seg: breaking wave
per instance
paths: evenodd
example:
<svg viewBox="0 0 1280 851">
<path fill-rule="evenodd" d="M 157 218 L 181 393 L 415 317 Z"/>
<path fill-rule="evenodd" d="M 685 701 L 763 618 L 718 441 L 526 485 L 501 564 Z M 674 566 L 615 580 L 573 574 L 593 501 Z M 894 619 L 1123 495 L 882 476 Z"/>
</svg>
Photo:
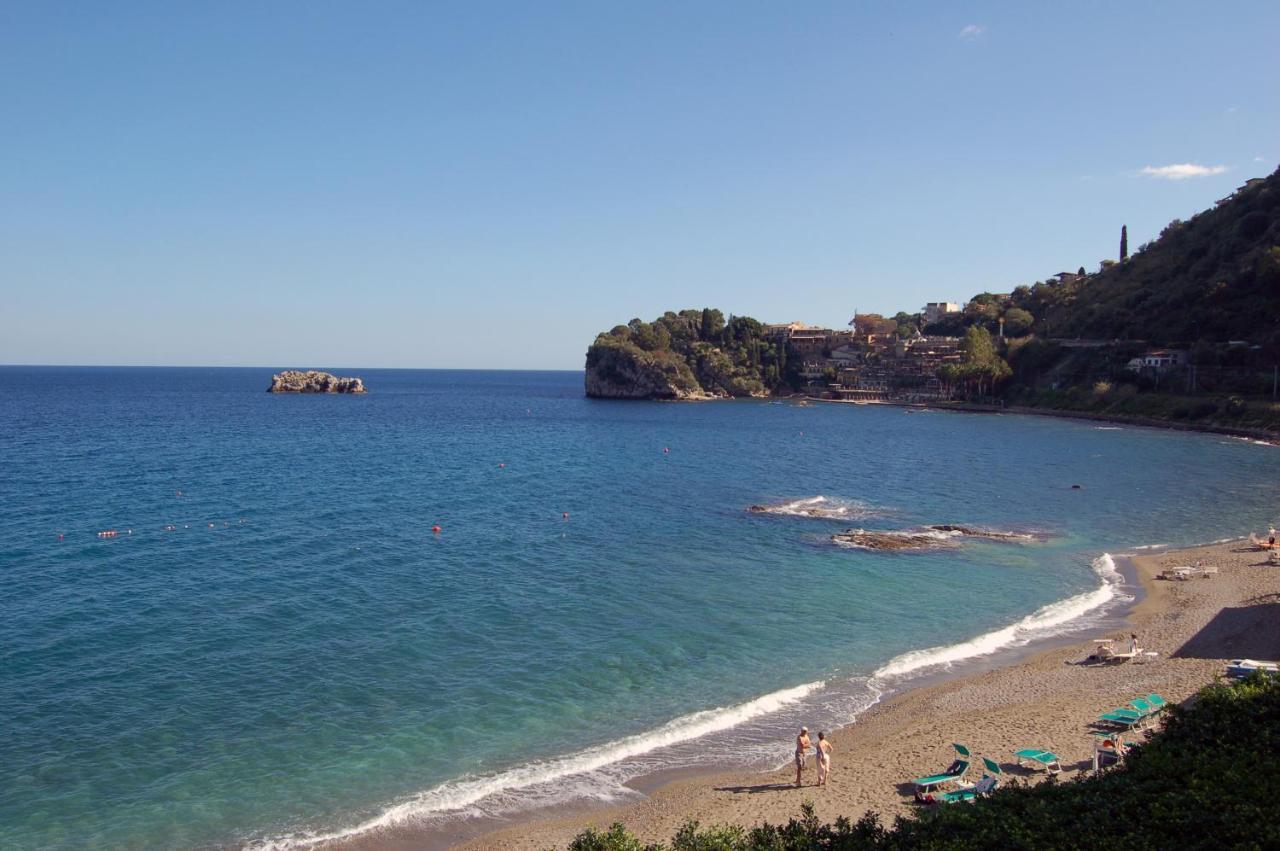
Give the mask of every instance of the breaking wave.
<svg viewBox="0 0 1280 851">
<path fill-rule="evenodd" d="M 844 521 L 858 520 L 884 515 L 884 511 L 861 501 L 819 495 L 780 503 L 751 505 L 747 510 L 752 513 L 804 517 Z"/>
<path fill-rule="evenodd" d="M 1011 625 L 959 643 L 902 653 L 876 671 L 873 676 L 878 679 L 903 679 L 937 670 L 946 670 L 958 662 L 991 654 L 1008 647 L 1024 646 L 1034 640 L 1047 637 L 1062 630 L 1065 625 L 1115 600 L 1129 598 L 1122 590 L 1124 581 L 1111 556 L 1105 553 L 1092 561 L 1092 568 L 1102 582 L 1097 588 L 1047 605 Z"/>
</svg>

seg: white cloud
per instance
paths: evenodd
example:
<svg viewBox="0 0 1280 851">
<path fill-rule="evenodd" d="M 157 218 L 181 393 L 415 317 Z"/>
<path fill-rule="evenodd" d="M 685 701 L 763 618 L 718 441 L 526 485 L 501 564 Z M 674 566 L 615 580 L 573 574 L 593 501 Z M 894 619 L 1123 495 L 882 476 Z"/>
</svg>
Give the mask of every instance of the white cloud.
<svg viewBox="0 0 1280 851">
<path fill-rule="evenodd" d="M 985 26 L 976 24 L 968 24 L 959 33 L 959 37 L 963 39 L 975 39 L 982 35 L 985 31 Z"/>
<path fill-rule="evenodd" d="M 1260 156 L 1255 156 L 1253 159 L 1254 162 L 1259 162 L 1259 163 L 1267 161 L 1262 157 Z"/>
<path fill-rule="evenodd" d="M 1181 180 L 1190 178 L 1211 176 L 1221 174 L 1227 171 L 1227 167 L 1222 165 L 1210 166 L 1188 163 L 1183 163 L 1157 167 L 1147 166 L 1140 171 L 1142 175 L 1155 178 L 1171 180 Z"/>
</svg>

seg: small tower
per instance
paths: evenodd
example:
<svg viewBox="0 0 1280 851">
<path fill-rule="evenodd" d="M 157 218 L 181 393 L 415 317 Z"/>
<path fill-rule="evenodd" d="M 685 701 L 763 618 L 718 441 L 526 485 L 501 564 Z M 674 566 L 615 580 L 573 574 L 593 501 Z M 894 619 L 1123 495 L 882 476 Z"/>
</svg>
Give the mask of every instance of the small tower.
<svg viewBox="0 0 1280 851">
<path fill-rule="evenodd" d="M 1122 229 L 1120 245 L 1120 261 L 1123 262 L 1128 258 L 1127 226 L 1122 225 Z"/>
</svg>

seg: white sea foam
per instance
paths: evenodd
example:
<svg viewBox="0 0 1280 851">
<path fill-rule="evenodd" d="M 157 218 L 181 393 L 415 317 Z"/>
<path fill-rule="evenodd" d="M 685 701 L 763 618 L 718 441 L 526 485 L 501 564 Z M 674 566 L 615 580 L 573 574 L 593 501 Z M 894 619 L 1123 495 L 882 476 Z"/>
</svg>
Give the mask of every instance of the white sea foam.
<svg viewBox="0 0 1280 851">
<path fill-rule="evenodd" d="M 959 643 L 903 653 L 876 671 L 874 677 L 881 680 L 902 679 L 932 671 L 949 669 L 956 662 L 988 655 L 1008 647 L 1022 646 L 1060 630 L 1062 626 L 1125 595 L 1121 590 L 1123 581 L 1110 554 L 1104 554 L 1092 562 L 1093 569 L 1102 582 L 1098 588 L 1047 605 L 1011 625 Z"/>
<path fill-rule="evenodd" d="M 269 839 L 250 847 L 263 850 L 308 848 L 431 817 L 452 814 L 495 814 L 550 801 L 534 788 L 588 774 L 603 768 L 663 748 L 725 730 L 779 710 L 806 697 L 823 687 L 823 682 L 813 682 L 772 693 L 735 706 L 701 711 L 673 720 L 653 730 L 596 746 L 559 758 L 532 762 L 492 775 L 468 776 L 436 786 L 390 807 L 367 821 L 346 829 L 325 833 L 297 834 Z M 569 791 L 559 787 L 556 797 L 586 797 L 613 799 L 629 793 L 618 783 L 575 783 Z M 531 792 L 519 801 L 502 800 L 519 791 Z M 490 805 L 477 808 L 482 802 Z"/>
<path fill-rule="evenodd" d="M 811 517 L 838 520 L 854 520 L 878 516 L 883 513 L 883 509 L 878 509 L 862 501 L 819 495 L 768 505 L 752 506 L 751 512 L 788 516 Z"/>
</svg>

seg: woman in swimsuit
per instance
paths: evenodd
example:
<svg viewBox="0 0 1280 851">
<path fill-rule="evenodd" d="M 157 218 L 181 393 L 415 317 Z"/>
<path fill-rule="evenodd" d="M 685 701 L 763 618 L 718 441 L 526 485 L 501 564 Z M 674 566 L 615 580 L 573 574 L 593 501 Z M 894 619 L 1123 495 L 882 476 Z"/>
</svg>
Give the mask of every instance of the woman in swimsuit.
<svg viewBox="0 0 1280 851">
<path fill-rule="evenodd" d="M 829 777 L 831 763 L 830 758 L 832 747 L 830 743 L 826 738 L 824 732 L 819 732 L 816 746 L 816 750 L 818 773 L 818 786 L 826 786 Z"/>
<path fill-rule="evenodd" d="M 807 727 L 802 727 L 800 732 L 796 740 L 796 746 L 794 755 L 794 759 L 796 770 L 796 788 L 802 785 L 801 780 L 807 754 L 810 744 Z"/>
</svg>

